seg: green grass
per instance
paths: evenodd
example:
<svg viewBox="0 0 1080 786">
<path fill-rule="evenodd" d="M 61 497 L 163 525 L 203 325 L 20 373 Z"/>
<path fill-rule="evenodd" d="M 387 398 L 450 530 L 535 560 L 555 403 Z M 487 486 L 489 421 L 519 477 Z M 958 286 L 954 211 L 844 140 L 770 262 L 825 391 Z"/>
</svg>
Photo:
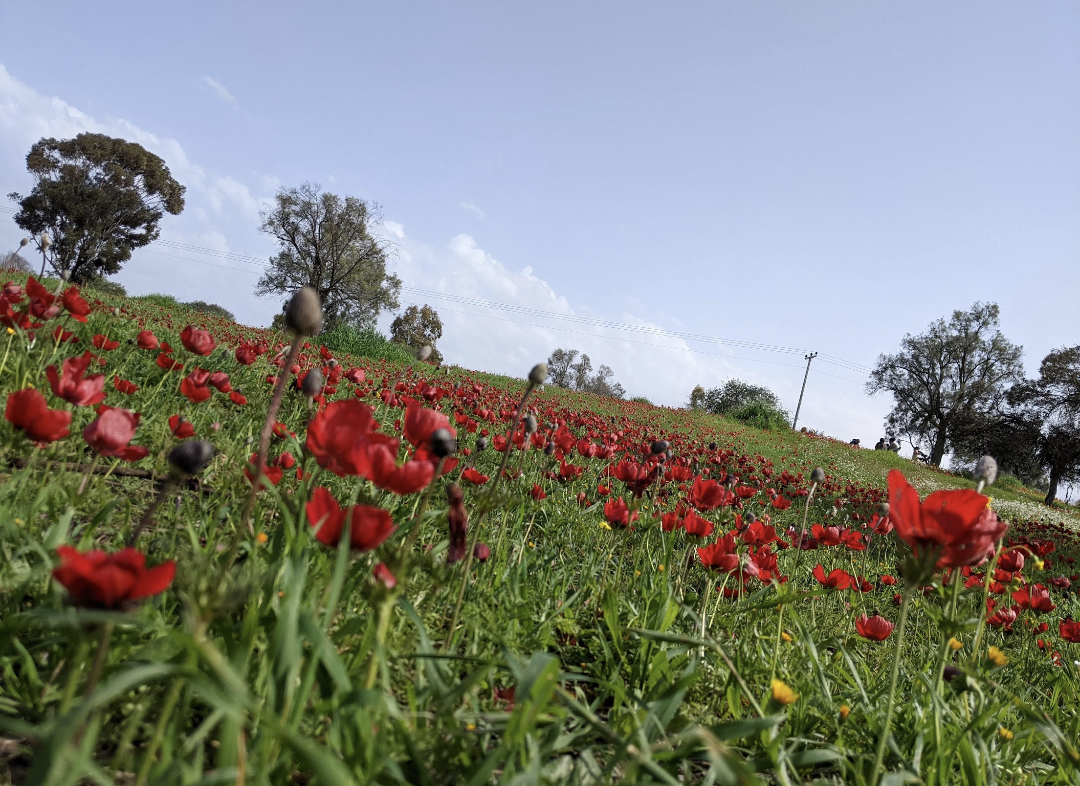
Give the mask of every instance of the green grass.
<svg viewBox="0 0 1080 786">
<path fill-rule="evenodd" d="M 694 549 L 717 540 L 661 530 L 661 516 L 687 501 L 679 480 L 661 481 L 637 502 L 606 470 L 659 437 L 670 440 L 674 465 L 737 475 L 756 492 L 744 504 L 701 513 L 722 531 L 751 511 L 781 532 L 806 522 L 857 528 L 876 511 L 889 469 L 900 468 L 922 494 L 972 483 L 899 457 L 781 429 L 761 431 L 730 419 L 547 388 L 528 399 L 547 441 L 552 423 L 565 423 L 576 443 L 563 461 L 584 471 L 564 481 L 560 459 L 539 449 L 511 451 L 509 477 L 493 487 L 501 454 L 477 450 L 477 437 L 503 435 L 524 389 L 523 381 L 446 367 L 441 372 L 359 342 L 331 348 L 342 369 L 364 368 L 363 382 L 331 381 L 330 401 L 363 399 L 386 435 L 401 439 L 405 412 L 398 397 L 428 398 L 456 422 L 462 463 L 422 494 L 396 496 L 363 479 L 323 471 L 303 447 L 314 405 L 290 387 L 277 418 L 289 432 L 271 440 L 270 459 L 290 452 L 298 466 L 259 494 L 250 529 L 241 518 L 249 487 L 243 473 L 269 404 L 283 334 L 247 328 L 186 309 L 165 295 L 107 302 L 85 325 L 57 318 L 80 342 L 56 346 L 47 327 L 1 335 L 0 387 L 4 396 L 32 385 L 73 416 L 69 436 L 39 449 L 6 422 L 0 423 L 0 736 L 0 779 L 31 783 L 610 783 L 870 783 L 898 634 L 876 643 L 857 636 L 853 619 L 876 610 L 896 623 L 899 586 L 883 585 L 905 553 L 895 535 L 874 537 L 865 552 L 836 547 L 777 552 L 784 586 L 752 580 L 738 597 L 725 597 L 739 579 L 705 571 Z M 981 585 L 953 594 L 938 575 L 913 596 L 899 664 L 898 706 L 884 763 L 894 783 L 1075 783 L 1077 776 L 1077 645 L 1061 640 L 1057 624 L 1080 611 L 1075 594 L 1052 589 L 1051 613 L 1022 612 L 1011 633 L 988 626 L 974 648 L 983 602 Z M 136 543 L 152 566 L 174 559 L 179 569 L 168 591 L 125 609 L 80 609 L 52 576 L 58 545 L 119 551 L 157 500 L 148 529 Z M 81 433 L 98 415 L 91 406 L 70 407 L 50 392 L 44 368 L 88 349 L 105 360 L 106 403 L 141 413 L 134 440 L 150 454 L 134 464 L 93 455 Z M 1028 491 L 1011 482 L 992 492 L 996 509 L 1018 511 L 1009 534 L 1057 544 L 1042 566 L 1030 558 L 1015 582 L 1042 583 L 1077 570 L 1076 511 L 1042 509 Z M 313 538 L 304 505 L 316 485 L 326 487 L 343 506 L 355 501 L 388 510 L 399 529 L 373 552 L 325 547 Z M 181 415 L 218 453 L 197 479 L 167 485 L 172 415 Z M 490 559 L 449 565 L 448 485 L 462 484 L 471 537 L 490 546 Z M 181 380 L 196 367 L 225 372 L 248 403 L 238 407 L 222 392 L 196 404 L 181 395 Z M 822 590 L 810 572 L 818 563 L 867 577 L 874 586 L 866 593 Z M 141 323 L 173 346 L 184 371 L 167 372 L 133 342 Z M 222 348 L 200 358 L 184 351 L 178 333 L 189 323 L 207 325 Z M 632 529 L 607 528 L 601 484 L 638 509 Z M 581 457 L 576 440 L 601 443 L 611 435 L 619 441 L 615 460 Z M 270 350 L 249 367 L 236 362 L 233 348 L 264 341 Z M 774 676 L 799 696 L 786 706 L 772 698 Z M 328 368 L 314 346 L 301 350 L 298 366 Z M 479 487 L 459 479 L 468 464 L 493 480 Z M 398 578 L 391 590 L 372 578 L 380 561 Z M 808 501 L 809 471 L 823 466 L 827 478 Z M 114 375 L 140 386 L 130 397 L 112 387 Z M 120 342 L 114 351 L 94 350 L 95 333 Z M 769 487 L 795 503 L 784 511 L 772 505 Z M 964 673 L 948 683 L 937 678 L 946 662 Z M 986 659 L 991 644 L 1009 657 L 1003 668 Z"/>
</svg>

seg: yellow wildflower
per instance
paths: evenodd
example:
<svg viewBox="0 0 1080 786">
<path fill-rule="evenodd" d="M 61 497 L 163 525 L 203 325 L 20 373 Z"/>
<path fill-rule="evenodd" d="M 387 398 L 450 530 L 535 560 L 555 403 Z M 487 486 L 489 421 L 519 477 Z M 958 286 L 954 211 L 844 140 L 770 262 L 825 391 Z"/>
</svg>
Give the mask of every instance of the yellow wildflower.
<svg viewBox="0 0 1080 786">
<path fill-rule="evenodd" d="M 850 706 L 846 704 L 842 704 L 839 710 L 840 721 L 845 721 L 848 717 L 851 710 Z"/>
<path fill-rule="evenodd" d="M 792 635 L 786 631 L 782 631 L 781 635 L 784 642 L 790 643 L 794 640 Z"/>
<path fill-rule="evenodd" d="M 1003 667 L 1007 665 L 1009 661 L 1006 655 L 997 646 L 991 646 L 988 651 L 988 658 L 992 664 L 998 667 Z"/>
<path fill-rule="evenodd" d="M 1010 730 L 1004 727 L 1000 727 L 998 731 L 999 737 L 1004 741 L 1010 741 L 1015 737 L 1014 733 Z"/>
<path fill-rule="evenodd" d="M 658 567 L 658 569 L 660 572 L 664 572 L 665 568 L 666 567 L 662 564 L 661 563 Z"/>
<path fill-rule="evenodd" d="M 771 691 L 772 699 L 777 703 L 783 705 L 789 705 L 797 701 L 799 697 L 787 684 L 780 680 L 774 678 L 771 682 Z"/>
<path fill-rule="evenodd" d="M 261 532 L 256 535 L 256 541 L 260 544 L 264 544 L 268 541 L 268 537 L 265 533 Z"/>
<path fill-rule="evenodd" d="M 948 646 L 954 651 L 958 651 L 964 647 L 964 643 L 954 637 L 949 639 Z"/>
</svg>

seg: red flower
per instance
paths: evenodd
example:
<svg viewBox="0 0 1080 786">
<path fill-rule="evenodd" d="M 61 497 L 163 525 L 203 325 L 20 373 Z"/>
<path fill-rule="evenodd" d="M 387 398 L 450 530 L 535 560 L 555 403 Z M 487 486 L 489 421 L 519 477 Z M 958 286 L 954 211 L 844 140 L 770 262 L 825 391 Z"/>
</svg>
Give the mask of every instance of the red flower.
<svg viewBox="0 0 1080 786">
<path fill-rule="evenodd" d="M 228 374 L 221 371 L 217 371 L 210 374 L 208 380 L 209 384 L 218 390 L 223 393 L 230 393 L 232 390 Z"/>
<path fill-rule="evenodd" d="M 116 349 L 119 345 L 119 341 L 112 341 L 105 336 L 100 334 L 98 334 L 93 337 L 93 345 L 97 348 L 106 351 L 110 351 Z"/>
<path fill-rule="evenodd" d="M 1074 643 L 1080 643 L 1080 624 L 1070 618 L 1061 622 L 1059 628 L 1060 636 L 1067 641 Z"/>
<path fill-rule="evenodd" d="M 779 540 L 775 528 L 760 521 L 754 521 L 741 533 L 740 538 L 744 543 L 750 546 L 770 544 Z"/>
<path fill-rule="evenodd" d="M 159 346 L 159 342 L 155 335 L 150 330 L 142 330 L 138 335 L 136 341 L 137 345 L 140 349 L 151 350 L 156 350 Z"/>
<path fill-rule="evenodd" d="M 890 636 L 894 628 L 894 624 L 876 613 L 870 617 L 862 615 L 856 619 L 856 629 L 860 636 L 872 641 L 882 641 Z"/>
<path fill-rule="evenodd" d="M 661 524 L 663 532 L 671 532 L 681 527 L 682 525 L 682 517 L 679 512 L 674 511 L 663 515 L 661 518 Z"/>
<path fill-rule="evenodd" d="M 77 287 L 71 285 L 64 293 L 62 297 L 62 303 L 74 320 L 84 323 L 87 323 L 87 316 L 91 310 L 90 305 L 81 297 Z"/>
<path fill-rule="evenodd" d="M 138 461 L 148 454 L 147 448 L 128 444 L 134 436 L 139 419 L 139 415 L 125 409 L 108 407 L 99 407 L 97 418 L 84 429 L 83 434 L 85 440 L 100 456 L 117 457 L 129 462 Z"/>
<path fill-rule="evenodd" d="M 373 443 L 368 448 L 369 471 L 365 474 L 377 487 L 401 495 L 408 495 L 423 489 L 433 480 L 435 466 L 426 461 L 407 461 L 400 467 L 396 465 L 395 455 L 387 445 L 382 443 Z"/>
<path fill-rule="evenodd" d="M 271 485 L 275 486 L 279 483 L 283 476 L 283 469 L 279 466 L 270 466 L 263 464 L 261 472 L 262 479 L 266 480 Z M 246 479 L 251 483 L 255 483 L 255 468 L 258 457 L 258 453 L 253 453 L 243 471 Z M 263 491 L 262 481 L 260 481 L 260 491 Z"/>
<path fill-rule="evenodd" d="M 181 333 L 180 337 L 185 348 L 192 353 L 201 356 L 209 355 L 216 348 L 216 343 L 210 333 L 204 330 L 198 329 L 188 324 Z"/>
<path fill-rule="evenodd" d="M 733 535 L 727 534 L 708 546 L 697 549 L 698 556 L 704 567 L 713 570 L 730 573 L 736 572 L 740 566 L 740 559 L 736 551 L 736 541 Z"/>
<path fill-rule="evenodd" d="M 1046 588 L 1039 583 L 1029 588 L 1026 587 L 1018 591 L 1012 593 L 1013 600 L 1023 609 L 1030 609 L 1038 613 L 1052 611 L 1055 607 Z"/>
<path fill-rule="evenodd" d="M 369 466 L 367 444 L 377 426 L 371 407 L 355 399 L 332 402 L 314 417 L 307 428 L 306 448 L 316 459 L 320 466 L 340 476 L 365 475 Z M 389 440 L 385 435 L 373 435 Z M 393 450 L 396 454 L 396 440 Z"/>
<path fill-rule="evenodd" d="M 130 381 L 120 379 L 118 376 L 114 378 L 113 385 L 116 390 L 122 393 L 129 395 L 133 394 L 139 390 L 139 387 Z"/>
<path fill-rule="evenodd" d="M 211 396 L 211 392 L 209 388 L 196 382 L 199 371 L 196 370 L 183 379 L 180 386 L 180 393 L 187 398 L 193 403 L 199 403 L 208 400 Z"/>
<path fill-rule="evenodd" d="M 696 477 L 692 486 L 689 497 L 690 504 L 702 511 L 709 511 L 727 504 L 729 492 L 720 484 L 713 480 L 706 480 Z"/>
<path fill-rule="evenodd" d="M 252 346 L 246 345 L 240 345 L 235 351 L 235 357 L 238 363 L 245 365 L 252 365 L 258 357 L 258 353 Z"/>
<path fill-rule="evenodd" d="M 414 446 L 429 445 L 432 433 L 436 430 L 442 428 L 449 430 L 456 437 L 456 430 L 451 427 L 448 417 L 442 413 L 435 410 L 422 407 L 414 401 L 407 402 L 407 408 L 404 426 L 404 434 L 407 440 Z"/>
<path fill-rule="evenodd" d="M 447 512 L 449 528 L 449 546 L 447 556 L 447 564 L 453 564 L 466 556 L 467 550 L 467 537 L 468 515 L 463 503 L 463 492 L 457 484 L 451 484 L 447 489 L 447 495 L 449 507 Z"/>
<path fill-rule="evenodd" d="M 231 402 L 239 406 L 243 406 L 248 403 L 247 398 L 237 391 L 232 390 L 229 395 Z"/>
<path fill-rule="evenodd" d="M 161 593 L 172 583 L 175 572 L 175 562 L 169 561 L 150 569 L 146 568 L 144 555 L 130 547 L 112 555 L 98 550 L 81 553 L 69 546 L 61 546 L 57 550 L 62 562 L 52 573 L 56 581 L 66 588 L 75 604 L 83 607 L 115 609 L 122 605 Z"/>
<path fill-rule="evenodd" d="M 489 476 L 483 475 L 475 469 L 469 466 L 462 474 L 462 478 L 472 483 L 479 485 L 482 485 L 489 481 Z"/>
<path fill-rule="evenodd" d="M 381 545 L 395 530 L 390 514 L 386 511 L 372 506 L 360 505 L 354 506 L 349 510 L 343 510 L 333 495 L 324 487 L 319 486 L 313 491 L 311 499 L 306 505 L 306 514 L 311 526 L 316 529 L 315 536 L 322 543 L 329 546 L 337 546 L 340 540 L 345 522 L 351 511 L 350 543 L 353 548 L 363 551 L 369 551 Z"/>
<path fill-rule="evenodd" d="M 937 568 L 966 566 L 980 564 L 993 554 L 996 542 L 1004 533 L 1007 527 L 988 506 L 989 499 L 971 489 L 934 492 L 920 503 L 918 494 L 897 469 L 888 474 L 890 514 L 898 535 L 918 554 L 940 550 L 941 554 L 936 563 Z"/>
<path fill-rule="evenodd" d="M 683 521 L 683 527 L 688 534 L 702 538 L 710 536 L 714 529 L 713 523 L 702 517 L 693 511 L 689 511 Z"/>
<path fill-rule="evenodd" d="M 185 420 L 181 420 L 181 415 L 177 414 L 169 417 L 168 421 L 169 427 L 175 437 L 181 439 L 185 439 L 194 435 L 195 431 L 191 423 Z"/>
<path fill-rule="evenodd" d="M 534 485 L 530 493 L 534 500 L 539 501 L 545 499 L 547 495 L 539 484 L 534 484 Z"/>
<path fill-rule="evenodd" d="M 7 399 L 5 417 L 14 427 L 23 431 L 30 440 L 40 443 L 50 443 L 68 435 L 72 414 L 62 410 L 50 410 L 43 395 L 36 390 L 30 388 L 9 394 Z"/>
<path fill-rule="evenodd" d="M 835 569 L 826 576 L 823 566 L 819 563 L 815 568 L 813 572 L 813 576 L 819 583 L 828 588 L 843 590 L 851 588 L 855 578 L 841 569 Z"/>
<path fill-rule="evenodd" d="M 1025 555 L 1020 549 L 1011 549 L 1001 554 L 998 561 L 998 568 L 1005 571 L 1012 572 L 1018 572 L 1024 567 L 1025 561 Z"/>
<path fill-rule="evenodd" d="M 47 366 L 46 374 L 53 392 L 56 396 L 76 406 L 89 406 L 99 403 L 105 398 L 104 387 L 105 379 L 103 374 L 97 374 L 84 377 L 91 361 L 91 354 L 87 352 L 80 357 L 68 358 L 62 362 L 63 378 L 58 377 L 56 365 Z"/>
<path fill-rule="evenodd" d="M 1018 617 L 1018 612 L 1013 608 L 1002 608 L 986 618 L 986 623 L 994 628 L 1001 627 L 1008 631 L 1012 631 L 1012 626 Z"/>
<path fill-rule="evenodd" d="M 474 549 L 474 558 L 481 562 L 485 562 L 490 558 L 491 550 L 489 546 L 485 543 L 477 543 Z"/>
<path fill-rule="evenodd" d="M 890 575 L 884 575 L 879 578 L 880 583 L 884 586 L 894 586 L 897 582 L 896 578 Z"/>
<path fill-rule="evenodd" d="M 792 502 L 783 497 L 778 495 L 772 499 L 771 504 L 773 508 L 781 511 L 790 508 Z"/>
<path fill-rule="evenodd" d="M 366 378 L 366 374 L 364 369 L 354 368 L 348 371 L 344 374 L 344 378 L 357 385 L 361 384 Z"/>
<path fill-rule="evenodd" d="M 383 562 L 379 562 L 373 570 L 373 576 L 376 581 L 381 584 L 387 589 L 393 589 L 397 582 L 396 578 L 387 566 Z"/>
<path fill-rule="evenodd" d="M 864 542 L 862 533 L 856 531 L 852 529 L 844 529 L 841 533 L 841 542 L 849 549 L 855 551 L 863 551 L 866 547 L 866 543 Z"/>
<path fill-rule="evenodd" d="M 637 511 L 632 515 L 627 504 L 621 496 L 619 498 L 610 500 L 605 503 L 604 510 L 605 519 L 611 526 L 626 527 L 637 518 Z"/>
<path fill-rule="evenodd" d="M 842 542 L 841 537 L 841 529 L 838 527 L 824 527 L 818 524 L 813 524 L 811 530 L 814 538 L 818 541 L 819 545 L 829 547 L 838 545 Z"/>
<path fill-rule="evenodd" d="M 162 353 L 158 355 L 156 361 L 157 365 L 167 371 L 179 370 L 183 368 L 183 363 L 173 360 L 168 354 Z"/>
</svg>

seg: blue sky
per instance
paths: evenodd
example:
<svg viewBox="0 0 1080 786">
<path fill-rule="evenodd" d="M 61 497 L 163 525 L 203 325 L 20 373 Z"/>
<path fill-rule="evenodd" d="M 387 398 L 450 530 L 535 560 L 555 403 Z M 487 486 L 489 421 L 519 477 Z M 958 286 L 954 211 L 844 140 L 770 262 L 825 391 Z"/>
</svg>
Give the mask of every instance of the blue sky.
<svg viewBox="0 0 1080 786">
<path fill-rule="evenodd" d="M 414 288 L 635 325 L 815 351 L 866 366 L 935 319 L 981 299 L 1000 303 L 1004 334 L 1024 347 L 1030 372 L 1051 348 L 1080 342 L 1077 278 L 1080 240 L 1080 6 L 1073 2 L 541 3 L 116 3 L 102 5 L 38 2 L 0 5 L 0 192 L 26 191 L 25 152 L 36 138 L 95 130 L 136 139 L 163 156 L 189 192 L 185 214 L 162 221 L 163 239 L 264 259 L 273 248 L 257 231 L 259 207 L 278 187 L 308 181 L 381 203 L 397 272 Z M 431 302 L 443 315 L 447 331 L 441 347 L 451 363 L 520 375 L 557 346 L 576 346 L 610 367 L 629 391 L 668 405 L 683 404 L 695 382 L 712 386 L 734 376 L 771 386 L 793 411 L 802 379 L 802 356 L 568 323 L 411 294 L 404 301 Z M 140 252 L 118 278 L 134 292 L 161 290 L 220 303 L 251 324 L 266 324 L 280 303 L 253 299 L 251 263 L 158 247 Z M 857 369 L 815 361 L 800 422 L 846 439 L 880 437 L 888 397 L 866 398 Z M 0 211 L 0 250 L 14 247 L 21 234 Z"/>
</svg>

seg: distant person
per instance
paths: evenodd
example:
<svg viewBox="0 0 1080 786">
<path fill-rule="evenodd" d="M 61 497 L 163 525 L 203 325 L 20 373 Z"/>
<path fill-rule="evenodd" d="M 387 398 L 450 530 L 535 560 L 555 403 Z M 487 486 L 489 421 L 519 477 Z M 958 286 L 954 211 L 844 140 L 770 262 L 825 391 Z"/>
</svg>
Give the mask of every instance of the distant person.
<svg viewBox="0 0 1080 786">
<path fill-rule="evenodd" d="M 912 461 L 917 462 L 921 462 L 924 457 L 921 451 L 917 446 L 913 446 L 912 455 Z"/>
<path fill-rule="evenodd" d="M 875 445 L 874 450 L 886 450 L 886 442 L 883 436 Z"/>
<path fill-rule="evenodd" d="M 856 438 L 851 440 L 849 444 L 852 446 L 856 447 L 860 447 L 860 439 Z"/>
<path fill-rule="evenodd" d="M 890 438 L 887 449 L 895 453 L 898 453 L 901 447 L 895 438 Z"/>
</svg>

